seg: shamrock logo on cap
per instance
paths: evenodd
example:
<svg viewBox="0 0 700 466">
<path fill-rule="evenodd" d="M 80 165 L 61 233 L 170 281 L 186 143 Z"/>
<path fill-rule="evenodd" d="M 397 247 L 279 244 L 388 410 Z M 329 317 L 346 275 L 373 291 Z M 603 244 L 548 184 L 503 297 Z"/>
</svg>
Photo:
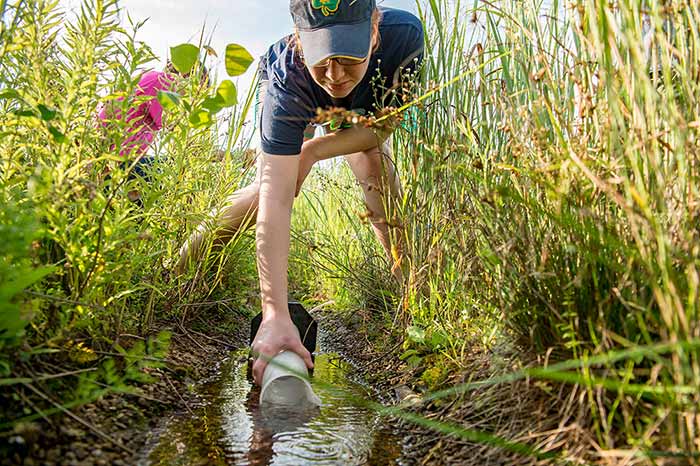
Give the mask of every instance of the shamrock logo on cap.
<svg viewBox="0 0 700 466">
<path fill-rule="evenodd" d="M 341 0 L 312 0 L 312 7 L 316 9 L 320 9 L 324 16 L 329 16 L 337 11 L 340 4 Z"/>
</svg>

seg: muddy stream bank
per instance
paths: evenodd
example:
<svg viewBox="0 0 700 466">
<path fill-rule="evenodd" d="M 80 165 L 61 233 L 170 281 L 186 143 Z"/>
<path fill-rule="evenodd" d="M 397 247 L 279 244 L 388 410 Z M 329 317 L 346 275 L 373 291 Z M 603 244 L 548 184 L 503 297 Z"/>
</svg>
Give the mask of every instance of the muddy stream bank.
<svg viewBox="0 0 700 466">
<path fill-rule="evenodd" d="M 495 391 L 481 391 L 443 403 L 423 403 L 411 389 L 417 374 L 400 360 L 401 339 L 359 311 L 344 319 L 331 312 L 315 316 L 319 323 L 319 341 L 313 385 L 324 405 L 315 411 L 269 412 L 258 407 L 258 390 L 246 375 L 249 319 L 239 315 L 234 322 L 210 321 L 195 325 L 170 325 L 157 330 L 169 329 L 173 336 L 166 366 L 150 372 L 157 382 L 143 386 L 138 393 L 112 395 L 74 410 L 82 424 L 67 416 L 26 426 L 12 440 L 20 443 L 0 464 L 53 465 L 268 465 L 353 465 L 536 464 L 531 458 L 510 454 L 497 447 L 475 443 L 397 419 L 378 415 L 364 400 L 387 405 L 415 397 L 411 410 L 425 417 L 507 434 L 515 430 L 528 433 L 537 419 L 551 431 L 556 405 L 549 399 L 533 396 L 526 384 L 513 384 Z M 485 379 L 491 372 L 491 355 L 475 352 L 468 367 L 453 376 L 451 383 L 461 382 L 468 375 Z M 501 414 L 494 419 L 494 409 Z"/>
</svg>

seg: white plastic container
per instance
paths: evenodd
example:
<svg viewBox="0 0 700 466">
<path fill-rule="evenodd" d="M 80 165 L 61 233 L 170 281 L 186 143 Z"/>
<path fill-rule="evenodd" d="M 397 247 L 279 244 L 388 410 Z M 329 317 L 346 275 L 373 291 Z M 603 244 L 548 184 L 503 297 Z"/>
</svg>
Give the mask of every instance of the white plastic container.
<svg viewBox="0 0 700 466">
<path fill-rule="evenodd" d="M 273 358 L 268 364 L 263 375 L 262 386 L 260 394 L 260 405 L 267 403 L 286 406 L 308 404 L 316 406 L 321 406 L 321 400 L 314 392 L 308 380 L 308 371 L 302 357 L 291 351 L 283 351 Z"/>
</svg>

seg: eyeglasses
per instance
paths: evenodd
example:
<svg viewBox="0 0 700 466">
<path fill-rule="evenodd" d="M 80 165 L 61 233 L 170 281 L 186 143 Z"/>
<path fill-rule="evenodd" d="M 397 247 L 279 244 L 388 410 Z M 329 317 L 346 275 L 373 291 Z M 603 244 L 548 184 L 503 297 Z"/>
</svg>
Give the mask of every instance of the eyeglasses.
<svg viewBox="0 0 700 466">
<path fill-rule="evenodd" d="M 352 66 L 359 65 L 366 62 L 369 58 L 369 54 L 366 58 L 360 59 L 349 57 L 340 56 L 334 57 L 329 58 L 321 62 L 317 63 L 312 66 L 315 68 L 324 68 L 329 66 L 331 61 L 334 61 L 338 64 L 342 66 Z"/>
</svg>

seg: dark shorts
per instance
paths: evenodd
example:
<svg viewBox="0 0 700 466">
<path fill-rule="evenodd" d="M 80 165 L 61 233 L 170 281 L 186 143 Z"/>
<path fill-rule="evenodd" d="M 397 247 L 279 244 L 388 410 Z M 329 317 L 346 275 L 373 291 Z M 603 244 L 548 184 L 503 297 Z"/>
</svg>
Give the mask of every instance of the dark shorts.
<svg viewBox="0 0 700 466">
<path fill-rule="evenodd" d="M 152 181 L 152 170 L 155 164 L 155 156 L 143 156 L 136 162 L 128 176 L 128 180 L 132 180 L 138 178 L 140 178 L 147 182 Z M 134 162 L 122 162 L 119 167 L 123 170 L 128 170 L 133 163 Z"/>
</svg>

